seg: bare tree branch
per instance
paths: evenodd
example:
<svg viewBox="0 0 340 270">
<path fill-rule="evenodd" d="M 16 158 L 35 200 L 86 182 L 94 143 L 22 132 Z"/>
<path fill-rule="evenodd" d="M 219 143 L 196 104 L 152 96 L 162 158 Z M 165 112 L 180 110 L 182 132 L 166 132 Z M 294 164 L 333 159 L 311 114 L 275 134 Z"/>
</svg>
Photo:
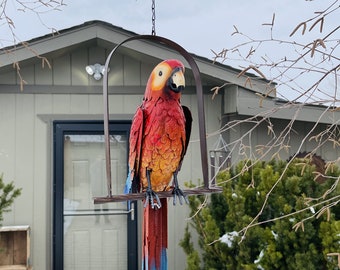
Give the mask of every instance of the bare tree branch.
<svg viewBox="0 0 340 270">
<path fill-rule="evenodd" d="M 259 108 L 262 108 L 261 112 L 245 119 L 232 120 L 227 123 L 219 130 L 208 136 L 214 136 L 225 133 L 231 133 L 235 130 L 246 126 L 239 138 L 227 142 L 230 152 L 250 162 L 246 162 L 240 174 L 250 170 L 253 166 L 259 162 L 273 158 L 280 159 L 282 154 L 287 153 L 292 146 L 292 136 L 295 132 L 294 126 L 304 108 L 317 105 L 321 111 L 318 117 L 308 130 L 295 148 L 296 152 L 287 163 L 285 171 L 298 153 L 302 151 L 304 145 L 308 142 L 315 142 L 315 147 L 306 158 L 310 158 L 322 150 L 325 145 L 333 145 L 334 151 L 340 151 L 340 119 L 335 118 L 329 119 L 331 123 L 323 126 L 323 130 L 318 129 L 323 119 L 331 117 L 333 112 L 338 112 L 340 103 L 338 87 L 340 63 L 339 52 L 339 34 L 340 26 L 331 24 L 330 17 L 335 15 L 340 7 L 338 1 L 334 1 L 322 11 L 317 11 L 308 19 L 297 24 L 286 39 L 274 39 L 274 26 L 279 27 L 275 22 L 275 14 L 273 14 L 270 23 L 263 23 L 262 26 L 271 26 L 270 37 L 266 39 L 255 39 L 241 32 L 237 26 L 233 27 L 234 31 L 230 36 L 246 38 L 245 41 L 231 48 L 224 48 L 219 52 L 212 51 L 214 55 L 213 61 L 228 62 L 239 62 L 242 69 L 238 76 L 245 78 L 245 87 L 252 88 L 254 79 L 248 73 L 253 72 L 259 77 L 268 81 L 267 93 L 255 93 L 259 98 Z M 282 175 L 272 186 L 267 194 L 259 211 L 249 224 L 240 231 L 244 237 L 249 229 L 260 224 L 288 217 L 304 211 L 309 211 L 310 207 L 322 206 L 319 210 L 294 225 L 293 229 L 304 229 L 304 222 L 309 219 L 318 218 L 324 214 L 328 215 L 331 208 L 338 204 L 340 200 L 339 196 L 333 196 L 334 191 L 339 185 L 339 178 L 333 179 L 334 183 L 320 198 L 305 198 L 306 208 L 290 214 L 272 220 L 258 221 L 268 203 L 270 196 L 282 179 Z M 271 121 L 279 111 L 295 111 L 286 126 L 278 131 Z M 254 144 L 252 137 L 257 129 L 266 126 L 268 139 L 264 144 Z M 264 105 L 268 98 L 274 95 L 274 90 L 286 101 L 281 104 L 265 109 Z M 319 177 L 331 178 L 325 174 L 336 164 L 340 163 L 340 157 L 325 162 L 325 172 L 315 172 L 315 180 Z M 227 81 L 224 85 L 213 87 L 213 98 L 229 85 Z M 317 38 L 305 41 L 307 32 L 313 31 Z M 255 182 L 250 182 L 248 188 L 252 188 Z M 274 81 L 276 85 L 276 89 L 270 86 Z M 237 175 L 226 181 L 233 181 Z M 280 52 L 284 54 L 277 57 Z"/>
</svg>

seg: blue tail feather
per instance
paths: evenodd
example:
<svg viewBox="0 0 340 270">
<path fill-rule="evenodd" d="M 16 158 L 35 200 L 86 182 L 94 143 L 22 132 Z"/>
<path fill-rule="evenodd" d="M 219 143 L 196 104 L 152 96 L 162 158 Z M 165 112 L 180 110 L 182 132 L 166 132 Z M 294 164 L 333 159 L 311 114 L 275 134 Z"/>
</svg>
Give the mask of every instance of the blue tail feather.
<svg viewBox="0 0 340 270">
<path fill-rule="evenodd" d="M 127 177 L 126 182 L 124 189 L 124 194 L 128 194 L 131 193 L 132 179 L 132 172 L 130 169 Z M 131 201 L 127 201 L 127 209 L 130 210 L 131 208 Z"/>
<path fill-rule="evenodd" d="M 131 192 L 132 181 L 131 176 L 132 173 L 130 169 L 127 177 L 126 182 L 124 189 L 124 194 L 127 194 Z"/>
<path fill-rule="evenodd" d="M 146 255 L 143 259 L 142 264 L 142 270 L 167 270 L 168 269 L 167 254 L 167 250 L 166 248 L 162 248 L 160 264 L 159 268 L 157 269 L 156 264 L 154 258 L 153 260 L 150 264 L 149 259 L 150 258 Z M 149 269 L 149 263 L 151 268 Z"/>
<path fill-rule="evenodd" d="M 167 270 L 167 264 L 168 266 L 167 259 L 167 250 L 166 248 L 162 248 L 161 261 L 161 269 L 163 270 Z"/>
</svg>

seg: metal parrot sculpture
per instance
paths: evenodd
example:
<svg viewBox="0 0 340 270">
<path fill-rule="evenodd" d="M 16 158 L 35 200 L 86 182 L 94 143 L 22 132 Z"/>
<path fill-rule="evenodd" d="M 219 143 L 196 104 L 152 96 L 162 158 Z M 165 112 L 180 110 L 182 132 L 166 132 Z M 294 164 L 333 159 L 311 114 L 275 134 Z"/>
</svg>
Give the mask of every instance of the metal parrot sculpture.
<svg viewBox="0 0 340 270">
<path fill-rule="evenodd" d="M 157 192 L 172 190 L 175 205 L 177 196 L 181 204 L 183 198 L 187 203 L 187 198 L 179 187 L 177 176 L 187 149 L 191 131 L 192 119 L 190 110 L 180 104 L 181 94 L 185 86 L 184 66 L 180 61 L 172 59 L 163 61 L 154 68 L 149 78 L 141 106 L 137 110 L 133 119 L 130 133 L 129 164 L 129 173 L 125 189 L 125 193 L 145 192 L 146 196 L 144 200 L 143 241 L 143 270 L 167 269 L 167 199 L 158 197 Z"/>
</svg>

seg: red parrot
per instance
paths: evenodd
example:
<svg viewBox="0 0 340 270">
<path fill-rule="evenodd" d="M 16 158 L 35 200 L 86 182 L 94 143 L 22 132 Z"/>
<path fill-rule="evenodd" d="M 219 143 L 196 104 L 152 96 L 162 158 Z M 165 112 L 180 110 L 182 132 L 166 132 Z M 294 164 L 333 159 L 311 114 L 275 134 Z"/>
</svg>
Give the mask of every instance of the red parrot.
<svg viewBox="0 0 340 270">
<path fill-rule="evenodd" d="M 125 192 L 145 192 L 143 231 L 143 269 L 167 269 L 166 251 L 167 247 L 167 198 L 159 199 L 157 192 L 164 191 L 172 189 L 175 204 L 177 195 L 182 205 L 182 197 L 187 202 L 186 196 L 179 188 L 177 176 L 187 149 L 191 131 L 192 118 L 190 110 L 180 104 L 181 93 L 185 87 L 184 66 L 180 61 L 172 59 L 163 61 L 154 68 L 148 80 L 142 104 L 137 110 L 133 119 L 130 134 L 129 163 L 129 172 Z M 170 182 L 173 177 L 173 187 L 170 187 Z"/>
</svg>

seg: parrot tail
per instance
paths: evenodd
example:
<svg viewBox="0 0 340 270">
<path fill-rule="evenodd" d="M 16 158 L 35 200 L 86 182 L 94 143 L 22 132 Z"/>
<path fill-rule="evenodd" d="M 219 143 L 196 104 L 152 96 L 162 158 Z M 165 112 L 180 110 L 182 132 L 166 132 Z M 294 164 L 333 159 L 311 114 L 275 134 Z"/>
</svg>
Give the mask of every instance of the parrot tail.
<svg viewBox="0 0 340 270">
<path fill-rule="evenodd" d="M 124 194 L 126 194 L 130 193 L 131 189 L 132 181 L 131 173 L 132 175 L 131 171 L 129 171 L 126 181 L 126 183 L 124 187 Z"/>
<path fill-rule="evenodd" d="M 161 202 L 162 207 L 159 209 L 153 209 L 149 203 L 144 209 L 143 232 L 143 255 L 142 270 L 167 270 L 167 248 L 168 244 L 167 233 L 167 199 L 162 197 Z"/>
</svg>

